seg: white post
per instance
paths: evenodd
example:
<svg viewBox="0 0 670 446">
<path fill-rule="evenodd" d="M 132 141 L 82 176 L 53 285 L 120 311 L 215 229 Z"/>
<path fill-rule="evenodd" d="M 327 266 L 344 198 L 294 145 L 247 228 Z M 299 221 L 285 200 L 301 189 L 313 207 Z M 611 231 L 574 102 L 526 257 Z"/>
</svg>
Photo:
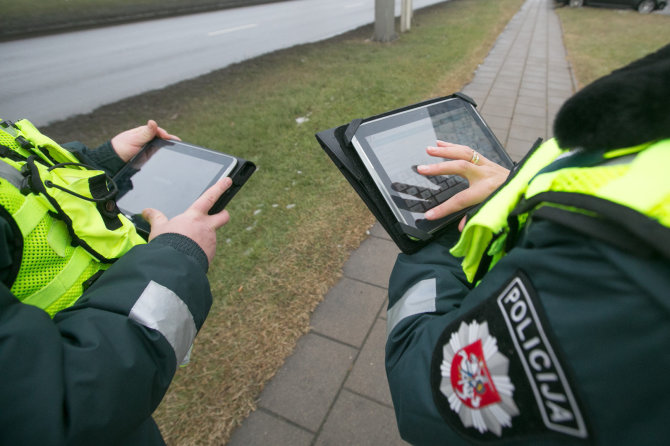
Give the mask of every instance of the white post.
<svg viewBox="0 0 670 446">
<path fill-rule="evenodd" d="M 400 24 L 401 28 L 401 32 L 406 32 L 410 30 L 411 26 L 411 21 L 413 13 L 413 6 L 412 4 L 413 0 L 402 0 L 401 11 L 401 20 Z"/>
<path fill-rule="evenodd" d="M 375 20 L 373 41 L 387 42 L 392 40 L 396 37 L 395 32 L 395 21 L 394 10 L 395 4 L 394 0 L 375 0 Z"/>
</svg>

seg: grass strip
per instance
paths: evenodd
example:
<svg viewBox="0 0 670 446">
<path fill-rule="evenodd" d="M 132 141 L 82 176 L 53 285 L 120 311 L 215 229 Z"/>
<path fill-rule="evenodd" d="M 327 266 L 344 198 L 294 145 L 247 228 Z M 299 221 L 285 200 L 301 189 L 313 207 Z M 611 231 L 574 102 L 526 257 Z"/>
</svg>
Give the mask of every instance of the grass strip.
<svg viewBox="0 0 670 446">
<path fill-rule="evenodd" d="M 250 60 L 199 78 L 103 107 L 90 114 L 51 125 L 44 131 L 56 140 L 79 139 L 93 146 L 119 131 L 152 118 L 186 141 L 229 152 L 254 161 L 260 169 L 228 207 L 233 219 L 219 233 L 218 256 L 210 267 L 209 276 L 215 299 L 213 309 L 195 344 L 191 365 L 180 370 L 155 416 L 169 444 L 190 445 L 223 444 L 254 407 L 260 391 L 292 351 L 298 338 L 309 330 L 310 313 L 338 279 L 344 262 L 365 237 L 374 219 L 319 146 L 313 133 L 365 116 L 456 91 L 466 85 L 510 18 L 516 13 L 524 0 L 454 0 L 416 12 L 411 32 L 388 44 L 371 43 L 372 27 L 365 27 L 323 42 L 299 46 Z M 309 119 L 298 125 L 296 118 Z"/>
<path fill-rule="evenodd" d="M 670 16 L 659 14 L 641 14 L 633 10 L 598 8 L 573 8 L 563 7 L 556 10 L 562 23 L 565 43 L 569 60 L 573 68 L 580 88 L 616 69 L 644 56 L 670 43 Z"/>
</svg>

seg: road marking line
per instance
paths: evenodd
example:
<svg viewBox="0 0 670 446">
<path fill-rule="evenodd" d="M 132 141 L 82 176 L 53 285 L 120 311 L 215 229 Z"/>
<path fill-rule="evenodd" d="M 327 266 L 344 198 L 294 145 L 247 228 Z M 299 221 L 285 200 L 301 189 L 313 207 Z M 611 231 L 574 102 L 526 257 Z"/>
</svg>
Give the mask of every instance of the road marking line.
<svg viewBox="0 0 670 446">
<path fill-rule="evenodd" d="M 344 5 L 344 9 L 349 9 L 358 7 L 363 5 L 365 3 L 353 3 L 355 4 Z"/>
<path fill-rule="evenodd" d="M 246 24 L 248 25 L 243 25 L 241 26 L 214 31 L 207 33 L 207 35 L 211 37 L 215 36 L 229 33 L 243 30 L 248 29 L 254 28 L 258 26 L 258 24 Z"/>
</svg>

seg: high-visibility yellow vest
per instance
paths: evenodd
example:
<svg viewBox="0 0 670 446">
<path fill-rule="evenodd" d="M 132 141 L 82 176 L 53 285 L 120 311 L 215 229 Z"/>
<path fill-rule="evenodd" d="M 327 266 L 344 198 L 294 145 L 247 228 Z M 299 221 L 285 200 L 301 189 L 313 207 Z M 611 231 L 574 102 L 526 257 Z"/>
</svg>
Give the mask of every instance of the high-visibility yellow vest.
<svg viewBox="0 0 670 446">
<path fill-rule="evenodd" d="M 530 216 L 537 215 L 605 240 L 608 230 L 614 236 L 624 237 L 633 236 L 647 243 L 663 255 L 670 257 L 670 180 L 668 176 L 670 161 L 670 139 L 652 142 L 629 148 L 597 152 L 562 150 L 552 138 L 527 156 L 526 160 L 509 180 L 468 221 L 457 244 L 450 251 L 455 257 L 463 257 L 462 266 L 468 280 L 476 282 L 503 257 L 514 244 L 516 237 Z"/>
<path fill-rule="evenodd" d="M 22 302 L 40 307 L 52 316 L 59 311 L 75 303 L 85 289 L 100 273 L 134 246 L 145 242 L 136 232 L 134 225 L 120 213 L 114 201 L 115 189 L 106 173 L 82 164 L 73 154 L 42 134 L 27 119 L 14 123 L 0 120 L 0 213 L 13 229 L 16 258 L 12 260 L 14 270 L 10 273 L 11 291 Z"/>
</svg>

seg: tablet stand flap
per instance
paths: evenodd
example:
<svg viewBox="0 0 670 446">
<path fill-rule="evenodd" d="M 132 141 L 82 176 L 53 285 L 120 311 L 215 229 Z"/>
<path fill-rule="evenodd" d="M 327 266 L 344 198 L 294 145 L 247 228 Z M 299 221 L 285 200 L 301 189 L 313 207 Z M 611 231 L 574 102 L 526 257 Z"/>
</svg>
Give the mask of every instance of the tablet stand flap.
<svg viewBox="0 0 670 446">
<path fill-rule="evenodd" d="M 357 193 L 377 220 L 403 252 L 410 253 L 421 247 L 406 236 L 404 231 L 388 207 L 373 181 L 356 163 L 355 153 L 350 146 L 345 145 L 345 133 L 347 128 L 356 128 L 358 124 L 353 127 L 349 124 L 320 132 L 315 135 L 321 146 Z"/>
<path fill-rule="evenodd" d="M 476 101 L 469 96 L 461 92 L 457 92 L 452 95 L 458 97 L 473 105 L 473 107 L 477 107 L 477 105 Z"/>
<path fill-rule="evenodd" d="M 345 131 L 344 138 L 345 142 L 347 145 L 351 145 L 352 143 L 353 138 L 356 132 L 363 121 L 362 119 L 356 119 L 351 121 L 351 122 L 347 127 Z"/>
<path fill-rule="evenodd" d="M 324 150 L 341 171 L 344 170 L 349 174 L 353 176 L 356 180 L 360 182 L 363 176 L 362 172 L 350 157 L 345 152 L 342 144 L 343 142 L 338 136 L 345 132 L 344 126 L 339 127 L 326 130 L 320 132 L 315 135 Z"/>
</svg>

